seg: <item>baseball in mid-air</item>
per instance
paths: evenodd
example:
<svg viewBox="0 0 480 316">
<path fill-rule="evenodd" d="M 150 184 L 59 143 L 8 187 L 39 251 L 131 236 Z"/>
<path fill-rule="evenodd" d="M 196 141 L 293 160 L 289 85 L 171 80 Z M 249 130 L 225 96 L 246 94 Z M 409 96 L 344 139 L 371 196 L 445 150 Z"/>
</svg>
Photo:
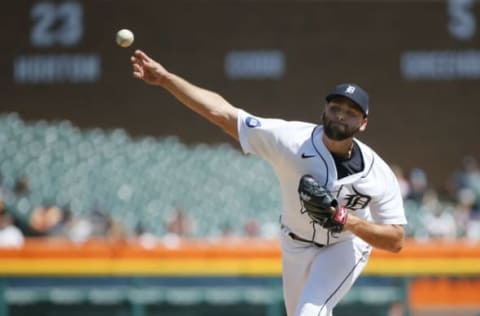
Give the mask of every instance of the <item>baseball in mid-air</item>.
<svg viewBox="0 0 480 316">
<path fill-rule="evenodd" d="M 116 41 L 119 46 L 124 47 L 128 47 L 133 43 L 134 39 L 134 35 L 130 30 L 126 29 L 122 29 L 118 31 L 116 35 Z"/>
</svg>

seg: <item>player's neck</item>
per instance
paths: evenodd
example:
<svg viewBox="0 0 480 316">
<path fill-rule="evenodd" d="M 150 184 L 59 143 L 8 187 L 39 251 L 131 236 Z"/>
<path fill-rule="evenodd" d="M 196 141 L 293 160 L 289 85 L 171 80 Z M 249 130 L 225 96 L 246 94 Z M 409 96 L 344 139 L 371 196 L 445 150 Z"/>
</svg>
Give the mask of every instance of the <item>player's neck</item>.
<svg viewBox="0 0 480 316">
<path fill-rule="evenodd" d="M 345 158 L 347 159 L 351 157 L 353 149 L 353 138 L 349 138 L 341 141 L 338 141 L 330 139 L 324 134 L 323 133 L 322 140 L 323 142 L 329 151 L 334 155 L 338 157 Z"/>
</svg>

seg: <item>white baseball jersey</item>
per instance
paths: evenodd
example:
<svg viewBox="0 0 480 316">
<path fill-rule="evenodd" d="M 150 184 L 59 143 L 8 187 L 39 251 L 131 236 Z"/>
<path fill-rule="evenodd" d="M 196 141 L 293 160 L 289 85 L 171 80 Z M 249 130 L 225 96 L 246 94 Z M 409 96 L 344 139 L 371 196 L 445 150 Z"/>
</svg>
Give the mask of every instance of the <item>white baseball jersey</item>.
<svg viewBox="0 0 480 316">
<path fill-rule="evenodd" d="M 277 175 L 282 193 L 282 254 L 284 297 L 288 315 L 315 316 L 331 315 L 333 308 L 348 291 L 365 266 L 371 251 L 371 246 L 350 232 L 334 234 L 318 225 L 313 224 L 308 215 L 302 211 L 298 193 L 298 185 L 302 175 L 309 174 L 332 192 L 338 201 L 346 207 L 350 212 L 363 219 L 385 224 L 406 224 L 402 198 L 396 178 L 386 163 L 368 146 L 355 139 L 360 149 L 364 164 L 363 171 L 338 179 L 335 160 L 322 141 L 323 130 L 322 126 L 303 122 L 261 118 L 253 116 L 242 110 L 238 111 L 238 130 L 240 143 L 244 152 L 255 154 L 269 162 Z M 321 248 L 299 242 L 288 237 L 290 233 L 326 246 Z"/>
<path fill-rule="evenodd" d="M 335 236 L 317 225 L 313 227 L 310 219 L 307 214 L 300 212 L 301 208 L 297 188 L 302 175 L 309 174 L 332 192 L 339 202 L 345 206 L 350 212 L 363 219 L 386 224 L 406 224 L 402 199 L 397 181 L 393 173 L 386 163 L 369 147 L 358 140 L 354 140 L 360 147 L 364 162 L 364 170 L 356 174 L 350 175 L 338 180 L 335 162 L 331 154 L 322 141 L 323 127 L 309 123 L 260 118 L 239 110 L 238 128 L 240 143 L 244 152 L 255 154 L 269 162 L 277 175 L 281 189 L 283 209 L 281 218 L 282 224 L 288 227 L 296 234 L 305 239 L 313 239 L 318 243 L 326 245 L 338 242 L 346 238 L 353 238 L 351 233 L 342 233 Z"/>
</svg>

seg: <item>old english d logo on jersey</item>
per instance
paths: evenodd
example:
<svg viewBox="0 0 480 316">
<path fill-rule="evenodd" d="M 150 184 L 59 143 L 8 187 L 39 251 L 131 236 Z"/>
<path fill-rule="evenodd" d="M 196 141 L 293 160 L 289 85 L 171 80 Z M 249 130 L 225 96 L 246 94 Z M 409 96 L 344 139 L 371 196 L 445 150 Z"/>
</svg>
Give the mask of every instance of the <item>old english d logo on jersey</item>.
<svg viewBox="0 0 480 316">
<path fill-rule="evenodd" d="M 345 208 L 354 211 L 367 207 L 371 200 L 371 196 L 366 195 L 359 192 L 352 186 L 351 185 L 351 189 L 353 192 L 344 193 L 341 197 L 341 201 Z M 346 189 L 346 187 L 342 186 L 339 191 L 337 196 L 340 196 L 342 189 Z"/>
</svg>

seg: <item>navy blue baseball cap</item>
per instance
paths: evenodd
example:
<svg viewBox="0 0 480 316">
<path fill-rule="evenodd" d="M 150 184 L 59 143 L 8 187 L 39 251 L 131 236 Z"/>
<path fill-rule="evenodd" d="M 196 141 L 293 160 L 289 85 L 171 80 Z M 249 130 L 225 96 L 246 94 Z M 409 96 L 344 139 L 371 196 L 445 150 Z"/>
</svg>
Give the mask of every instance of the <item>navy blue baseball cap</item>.
<svg viewBox="0 0 480 316">
<path fill-rule="evenodd" d="M 340 96 L 345 97 L 349 99 L 359 106 L 359 107 L 366 116 L 368 116 L 369 110 L 369 97 L 367 92 L 359 86 L 355 84 L 349 83 L 341 84 L 336 86 L 334 90 L 329 93 L 326 97 L 326 101 L 329 102 L 334 98 Z"/>
</svg>

